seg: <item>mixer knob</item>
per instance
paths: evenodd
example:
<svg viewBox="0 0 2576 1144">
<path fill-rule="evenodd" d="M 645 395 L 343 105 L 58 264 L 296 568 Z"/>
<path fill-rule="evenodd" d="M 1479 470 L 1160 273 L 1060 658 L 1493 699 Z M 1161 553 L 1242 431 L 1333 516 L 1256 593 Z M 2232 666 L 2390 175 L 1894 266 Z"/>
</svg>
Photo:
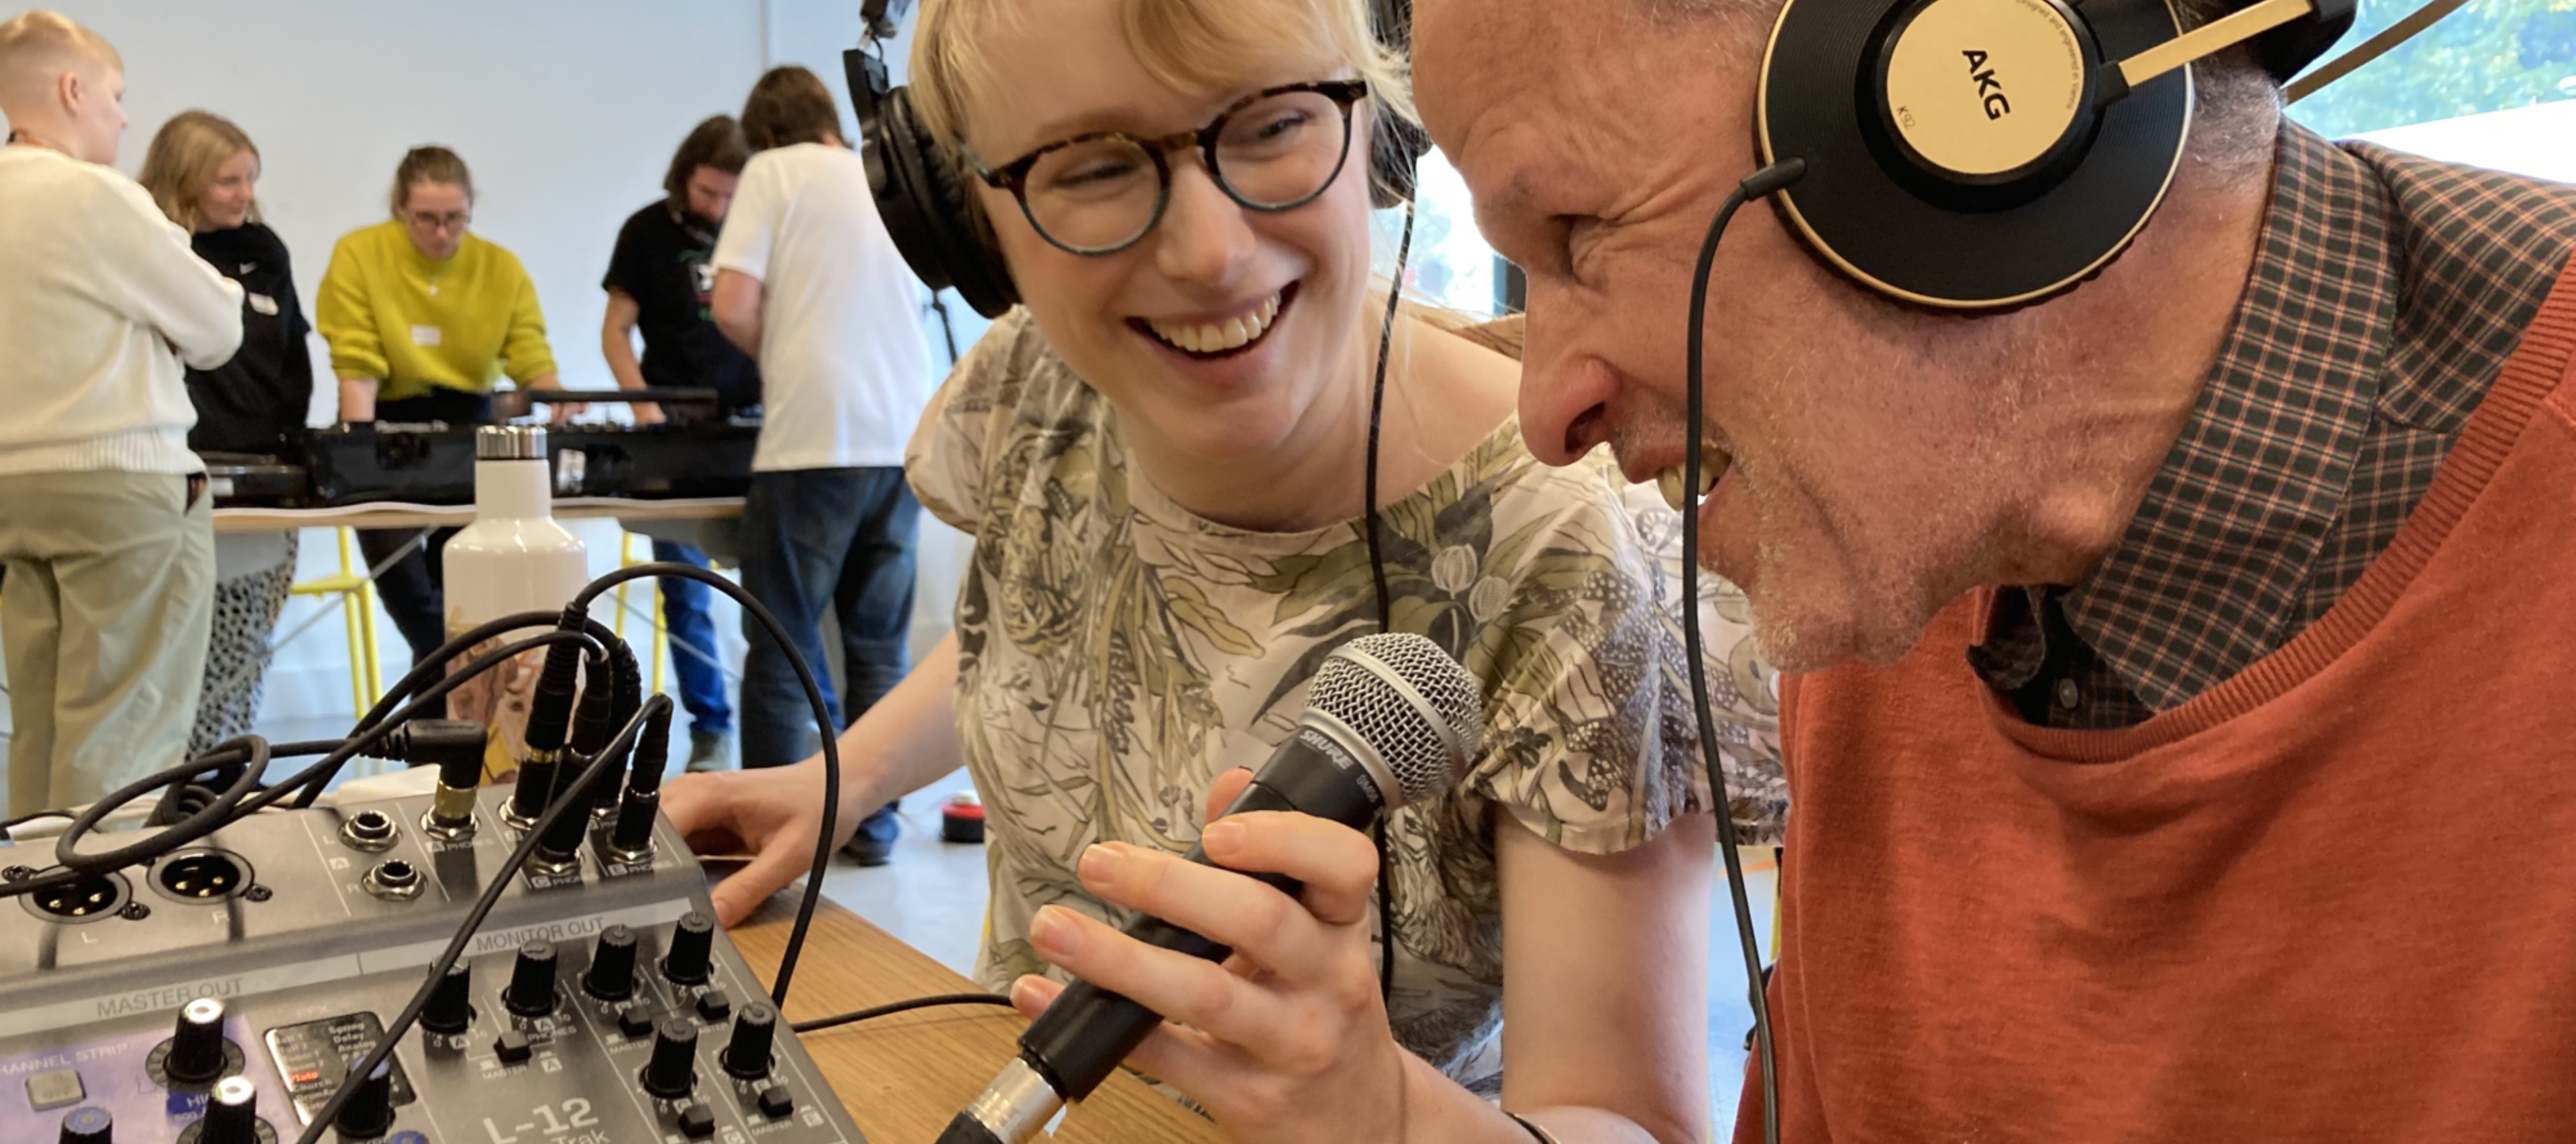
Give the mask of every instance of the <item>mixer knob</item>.
<svg viewBox="0 0 2576 1144">
<path fill-rule="evenodd" d="M 59 1139 L 60 1144 L 113 1144 L 113 1119 L 106 1109 L 94 1106 L 86 1106 L 74 1109 L 65 1116 L 61 1124 Z"/>
<path fill-rule="evenodd" d="M 383 1136 L 393 1123 L 390 1062 L 379 1063 L 364 1079 L 357 1082 L 357 1087 L 334 1120 L 334 1127 L 343 1142 L 374 1140 Z"/>
<path fill-rule="evenodd" d="M 224 1079 L 216 1085 L 208 1102 L 196 1140 L 197 1144 L 259 1144 L 261 1122 L 256 1109 L 256 1088 L 246 1077 L 235 1076 Z"/>
<path fill-rule="evenodd" d="M 721 1058 L 725 1071 L 736 1078 L 750 1080 L 765 1076 L 769 1071 L 776 1024 L 776 1011 L 765 1003 L 754 1003 L 744 1007 L 734 1024 L 729 1042 Z"/>
<path fill-rule="evenodd" d="M 470 1025 L 472 1018 L 471 996 L 472 990 L 471 966 L 461 959 L 452 965 L 433 990 L 419 1017 L 421 1027 L 431 1032 L 445 1034 L 463 1033 Z"/>
<path fill-rule="evenodd" d="M 228 1043 L 223 1033 L 225 1010 L 222 1002 L 214 998 L 201 998 L 187 1004 L 181 1010 L 164 1064 L 165 1075 L 175 1084 L 202 1085 L 218 1079 L 226 1069 Z"/>
<path fill-rule="evenodd" d="M 672 982 L 685 985 L 700 984 L 708 979 L 714 927 L 713 922 L 703 913 L 693 910 L 679 918 L 663 965 L 665 976 Z"/>
<path fill-rule="evenodd" d="M 601 934 L 594 949 L 590 966 L 583 983 L 587 992 L 600 1000 L 619 1001 L 632 996 L 637 954 L 637 939 L 631 928 L 622 924 L 607 927 Z"/>
<path fill-rule="evenodd" d="M 545 1016 L 555 1009 L 557 970 L 555 950 L 549 942 L 531 940 L 520 947 L 505 998 L 506 1005 L 511 1012 L 528 1017 Z"/>
<path fill-rule="evenodd" d="M 650 1059 L 641 1075 L 642 1086 L 653 1095 L 674 1099 L 688 1095 L 693 1090 L 695 1082 L 694 1070 L 697 1028 L 686 1018 L 672 1017 L 664 1020 L 657 1029 L 655 1042 Z"/>
</svg>

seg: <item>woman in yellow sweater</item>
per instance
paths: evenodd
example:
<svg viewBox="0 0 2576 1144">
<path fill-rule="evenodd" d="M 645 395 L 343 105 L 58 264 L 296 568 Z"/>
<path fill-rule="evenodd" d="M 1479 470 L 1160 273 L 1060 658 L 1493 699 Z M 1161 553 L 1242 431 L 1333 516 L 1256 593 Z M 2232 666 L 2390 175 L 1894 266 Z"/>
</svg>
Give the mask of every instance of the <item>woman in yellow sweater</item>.
<svg viewBox="0 0 2576 1144">
<path fill-rule="evenodd" d="M 399 165 L 391 199 L 393 220 L 353 231 L 339 240 L 319 288 L 316 315 L 338 379 L 342 421 L 484 423 L 526 411 L 527 391 L 556 388 L 556 371 L 534 285 L 516 255 L 468 232 L 474 195 L 468 167 L 451 150 L 434 146 L 412 149 Z M 388 609 L 418 660 L 445 641 L 442 581 L 433 556 L 455 530 L 436 530 L 417 548 L 409 531 L 361 531 L 360 537 Z M 520 389 L 496 410 L 494 386 L 506 374 Z"/>
</svg>

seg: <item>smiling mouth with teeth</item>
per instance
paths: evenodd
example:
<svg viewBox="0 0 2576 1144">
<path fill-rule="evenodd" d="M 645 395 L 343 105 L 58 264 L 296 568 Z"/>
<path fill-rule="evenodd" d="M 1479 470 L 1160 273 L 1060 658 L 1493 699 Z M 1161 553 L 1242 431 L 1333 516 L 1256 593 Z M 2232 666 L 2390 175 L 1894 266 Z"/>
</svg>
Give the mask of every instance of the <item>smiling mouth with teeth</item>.
<svg viewBox="0 0 2576 1144">
<path fill-rule="evenodd" d="M 1170 322 L 1130 317 L 1127 322 L 1133 328 L 1185 356 L 1201 360 L 1216 360 L 1244 353 L 1262 342 L 1297 295 L 1298 283 L 1292 283 L 1247 314 L 1217 323 Z"/>
<path fill-rule="evenodd" d="M 1657 475 L 1657 484 L 1661 495 L 1674 510 L 1685 512 L 1693 511 L 1697 505 L 1728 471 L 1733 459 L 1726 451 L 1712 444 L 1704 446 L 1701 455 L 1701 486 L 1696 497 L 1686 494 L 1685 464 L 1675 464 Z"/>
</svg>

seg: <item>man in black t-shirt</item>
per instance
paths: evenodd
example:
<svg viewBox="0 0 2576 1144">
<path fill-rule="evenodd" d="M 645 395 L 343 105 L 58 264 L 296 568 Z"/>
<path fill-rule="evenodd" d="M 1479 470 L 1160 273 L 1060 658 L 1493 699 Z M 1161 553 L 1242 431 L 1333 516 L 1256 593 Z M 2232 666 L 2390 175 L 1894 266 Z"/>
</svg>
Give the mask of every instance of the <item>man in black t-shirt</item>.
<svg viewBox="0 0 2576 1144">
<path fill-rule="evenodd" d="M 665 178 L 666 197 L 636 212 L 622 227 L 603 286 L 610 294 L 602 334 L 602 350 L 620 388 L 710 388 L 718 390 L 722 415 L 761 403 L 757 365 L 726 340 L 711 320 L 709 304 L 715 274 L 709 260 L 749 149 L 736 120 L 720 115 L 699 123 L 679 149 Z M 733 720 L 705 586 L 687 580 L 661 581 L 664 616 L 683 704 L 691 719 L 690 770 L 720 769 L 729 755 Z M 705 554 L 691 546 L 657 538 L 653 542 L 654 559 L 707 566 Z M 664 415 L 650 403 L 632 407 L 639 424 L 659 423 Z M 633 332 L 640 328 L 645 348 L 640 363 L 633 348 Z"/>
</svg>

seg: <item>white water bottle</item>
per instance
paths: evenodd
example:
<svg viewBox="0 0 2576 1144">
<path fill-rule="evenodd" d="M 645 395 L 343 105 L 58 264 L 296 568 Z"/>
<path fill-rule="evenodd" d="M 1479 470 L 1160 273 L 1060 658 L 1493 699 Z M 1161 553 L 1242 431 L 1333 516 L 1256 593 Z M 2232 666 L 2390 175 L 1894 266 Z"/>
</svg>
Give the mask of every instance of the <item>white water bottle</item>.
<svg viewBox="0 0 2576 1144">
<path fill-rule="evenodd" d="M 543 426 L 480 426 L 476 436 L 475 520 L 449 540 L 441 553 L 447 630 L 451 637 L 491 620 L 523 611 L 560 612 L 590 580 L 585 544 L 552 517 L 550 466 Z M 487 777 L 498 778 L 512 773 L 522 752 L 528 705 L 544 655 L 542 648 L 519 656 L 449 694 L 450 716 L 484 723 L 494 732 L 486 756 Z M 531 628 L 506 633 L 465 653 L 469 660 L 508 640 L 523 638 L 541 629 Z"/>
</svg>

